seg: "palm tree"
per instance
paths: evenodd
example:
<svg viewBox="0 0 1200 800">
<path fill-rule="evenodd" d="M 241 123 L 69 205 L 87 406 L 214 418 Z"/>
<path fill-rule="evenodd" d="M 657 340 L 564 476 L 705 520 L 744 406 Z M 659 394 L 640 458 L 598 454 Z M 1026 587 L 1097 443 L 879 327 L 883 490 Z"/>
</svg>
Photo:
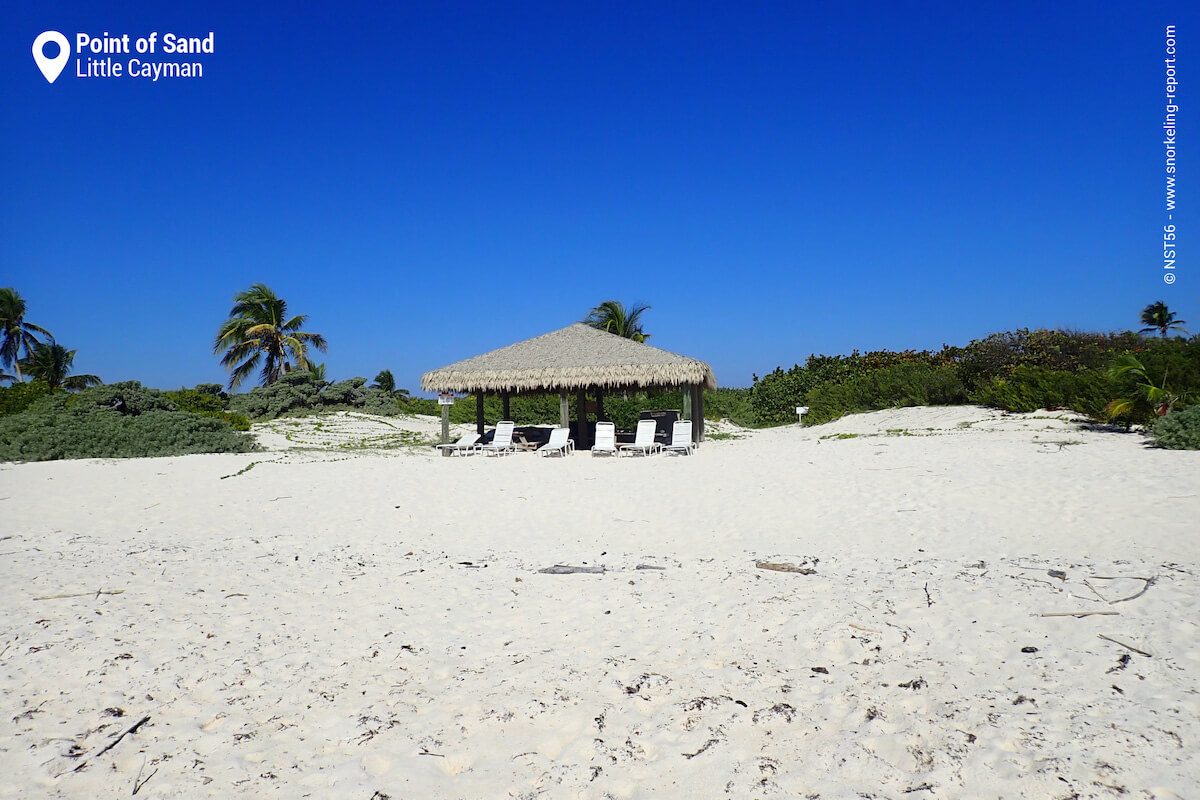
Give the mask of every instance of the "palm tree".
<svg viewBox="0 0 1200 800">
<path fill-rule="evenodd" d="M 294 368 L 308 369 L 307 353 L 309 345 L 323 352 L 327 350 L 327 341 L 320 335 L 299 330 L 307 319 L 306 315 L 287 316 L 287 303 L 264 284 L 256 283 L 247 290 L 235 295 L 230 317 L 220 328 L 214 343 L 214 353 L 225 351 L 221 359 L 221 364 L 232 371 L 228 387 L 233 390 L 262 363 L 261 377 L 263 385 L 269 385 Z"/>
<path fill-rule="evenodd" d="M 76 351 L 66 349 L 63 345 L 56 343 L 36 343 L 30 354 L 21 362 L 33 381 L 46 384 L 50 389 L 61 388 L 74 391 L 103 383 L 98 376 L 89 374 L 70 376 Z"/>
<path fill-rule="evenodd" d="M 1156 384 L 1150 377 L 1146 367 L 1133 354 L 1124 354 L 1115 360 L 1109 370 L 1109 376 L 1115 380 L 1133 380 L 1133 396 L 1114 400 L 1109 403 L 1105 409 L 1110 419 L 1129 414 L 1130 412 L 1149 409 L 1156 416 L 1163 417 L 1178 403 L 1181 398 L 1167 389 L 1165 372 L 1161 381 Z"/>
<path fill-rule="evenodd" d="M 375 379 L 375 388 L 381 389 L 390 395 L 395 392 L 395 380 L 393 375 L 390 370 L 385 369 L 378 373 Z"/>
<path fill-rule="evenodd" d="M 1145 333 L 1157 330 L 1163 338 L 1166 338 L 1169 330 L 1176 329 L 1184 333 L 1189 333 L 1183 327 L 1186 321 L 1176 319 L 1176 314 L 1170 311 L 1164 302 L 1160 301 L 1148 305 L 1141 313 L 1140 320 L 1146 327 L 1142 328 L 1138 333 Z"/>
<path fill-rule="evenodd" d="M 375 383 L 373 388 L 381 389 L 391 396 L 407 399 L 411 393 L 408 390 L 396 387 L 394 377 L 390 370 L 384 369 L 377 374 L 374 379 Z"/>
<path fill-rule="evenodd" d="M 20 363 L 22 350 L 27 357 L 39 340 L 35 334 L 43 335 L 53 341 L 53 336 L 47 331 L 39 326 L 24 321 L 26 306 L 25 302 L 14 288 L 0 288 L 0 337 L 0 363 L 14 366 L 16 372 L 15 381 L 23 380 Z"/>
<path fill-rule="evenodd" d="M 326 382 L 326 365 L 324 362 L 317 364 L 309 362 L 307 368 L 310 373 L 313 377 L 314 381 L 319 382 Z"/>
<path fill-rule="evenodd" d="M 584 324 L 642 343 L 651 337 L 642 330 L 641 316 L 651 307 L 647 304 L 635 304 L 628 310 L 618 301 L 608 300 L 595 307 L 584 320 Z"/>
</svg>

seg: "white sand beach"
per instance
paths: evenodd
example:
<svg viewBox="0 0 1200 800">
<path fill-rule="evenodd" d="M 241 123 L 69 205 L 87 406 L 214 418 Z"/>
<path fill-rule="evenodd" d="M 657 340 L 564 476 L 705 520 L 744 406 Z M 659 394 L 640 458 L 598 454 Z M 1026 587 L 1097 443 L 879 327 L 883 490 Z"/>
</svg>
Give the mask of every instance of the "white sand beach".
<svg viewBox="0 0 1200 800">
<path fill-rule="evenodd" d="M 1064 412 L 1012 415 L 973 406 L 882 411 L 808 429 L 793 425 L 707 441 L 694 456 L 440 458 L 418 443 L 436 437 L 437 420 L 352 416 L 271 423 L 260 436 L 268 451 L 244 455 L 0 465 L 0 598 L 4 619 L 0 637 L 0 797 L 429 798 L 1193 798 L 1200 775 L 1200 453 L 1149 449 L 1141 436 L 1085 429 Z M 554 565 L 602 568 L 601 573 L 545 574 Z"/>
</svg>

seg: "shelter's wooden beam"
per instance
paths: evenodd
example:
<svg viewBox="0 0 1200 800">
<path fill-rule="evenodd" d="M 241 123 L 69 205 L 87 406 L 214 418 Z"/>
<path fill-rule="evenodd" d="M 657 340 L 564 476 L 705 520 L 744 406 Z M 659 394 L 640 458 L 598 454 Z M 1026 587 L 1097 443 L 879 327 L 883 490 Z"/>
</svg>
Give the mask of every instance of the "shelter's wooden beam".
<svg viewBox="0 0 1200 800">
<path fill-rule="evenodd" d="M 560 393 L 560 427 L 569 427 L 569 407 L 568 394 L 565 390 Z"/>
<path fill-rule="evenodd" d="M 481 437 L 484 433 L 485 428 L 484 407 L 484 393 L 481 391 L 476 393 L 476 420 L 477 432 Z"/>
<path fill-rule="evenodd" d="M 443 405 L 440 407 L 441 415 L 441 444 L 450 444 L 449 431 L 449 415 L 450 405 Z M 448 457 L 452 454 L 448 448 L 441 448 L 441 453 L 443 457 Z"/>
<path fill-rule="evenodd" d="M 511 396 L 509 392 L 504 392 L 501 394 L 502 402 L 502 418 L 505 420 L 511 420 L 510 411 L 510 398 Z"/>
<path fill-rule="evenodd" d="M 691 386 L 683 386 L 682 397 L 683 406 L 682 413 L 682 419 L 689 420 L 693 420 L 693 399 L 694 393 Z M 694 424 L 693 429 L 694 432 Z"/>
<path fill-rule="evenodd" d="M 693 439 L 694 443 L 698 444 L 704 441 L 704 432 L 705 422 L 703 396 L 703 388 L 701 384 L 696 384 L 691 387 L 693 414 Z"/>
<path fill-rule="evenodd" d="M 603 390 L 598 387 L 595 389 L 596 405 L 596 413 L 597 421 L 607 420 L 604 408 L 603 399 Z"/>
<path fill-rule="evenodd" d="M 590 449 L 590 444 L 588 440 L 586 398 L 586 393 L 584 389 L 577 389 L 576 394 L 577 416 L 578 427 L 576 445 L 580 449 Z"/>
</svg>

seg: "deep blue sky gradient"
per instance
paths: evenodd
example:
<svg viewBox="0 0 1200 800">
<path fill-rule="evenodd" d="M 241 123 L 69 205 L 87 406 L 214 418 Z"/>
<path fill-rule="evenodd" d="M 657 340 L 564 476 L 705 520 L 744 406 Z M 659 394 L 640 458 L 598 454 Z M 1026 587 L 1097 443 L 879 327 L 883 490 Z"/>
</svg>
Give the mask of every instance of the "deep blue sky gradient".
<svg viewBox="0 0 1200 800">
<path fill-rule="evenodd" d="M 336 379 L 392 368 L 400 385 L 415 389 L 421 372 L 575 322 L 601 299 L 647 302 L 651 344 L 710 361 L 721 384 L 734 386 L 818 352 L 939 347 L 1018 327 L 1136 329 L 1139 309 L 1161 298 L 1200 331 L 1191 121 L 1200 98 L 1200 12 L 1185 3 L 515 3 L 281 4 L 273 11 L 243 2 L 157 4 L 44 3 L 9 9 L 0 49 L 0 285 L 18 287 L 34 321 L 77 350 L 78 370 L 168 388 L 225 379 L 210 344 L 235 292 L 259 280 L 271 286 L 329 340 L 328 371 Z M 46 29 L 74 32 L 216 34 L 203 79 L 152 81 L 74 78 L 74 63 L 50 86 L 32 63 L 31 41 Z M 1179 26 L 1181 82 L 1179 281 L 1162 284 L 1164 27 Z"/>
</svg>

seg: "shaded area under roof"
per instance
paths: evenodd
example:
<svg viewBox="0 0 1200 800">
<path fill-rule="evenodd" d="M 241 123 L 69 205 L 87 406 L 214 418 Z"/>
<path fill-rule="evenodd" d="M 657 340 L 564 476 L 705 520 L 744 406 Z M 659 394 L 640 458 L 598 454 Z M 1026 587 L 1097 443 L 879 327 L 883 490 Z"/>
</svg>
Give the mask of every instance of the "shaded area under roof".
<svg viewBox="0 0 1200 800">
<path fill-rule="evenodd" d="M 553 392 L 597 388 L 619 389 L 661 386 L 700 385 L 709 389 L 716 388 L 715 376 L 707 363 L 617 336 L 581 323 L 576 324 L 425 373 L 421 379 L 422 390 L 434 392 Z"/>
</svg>

